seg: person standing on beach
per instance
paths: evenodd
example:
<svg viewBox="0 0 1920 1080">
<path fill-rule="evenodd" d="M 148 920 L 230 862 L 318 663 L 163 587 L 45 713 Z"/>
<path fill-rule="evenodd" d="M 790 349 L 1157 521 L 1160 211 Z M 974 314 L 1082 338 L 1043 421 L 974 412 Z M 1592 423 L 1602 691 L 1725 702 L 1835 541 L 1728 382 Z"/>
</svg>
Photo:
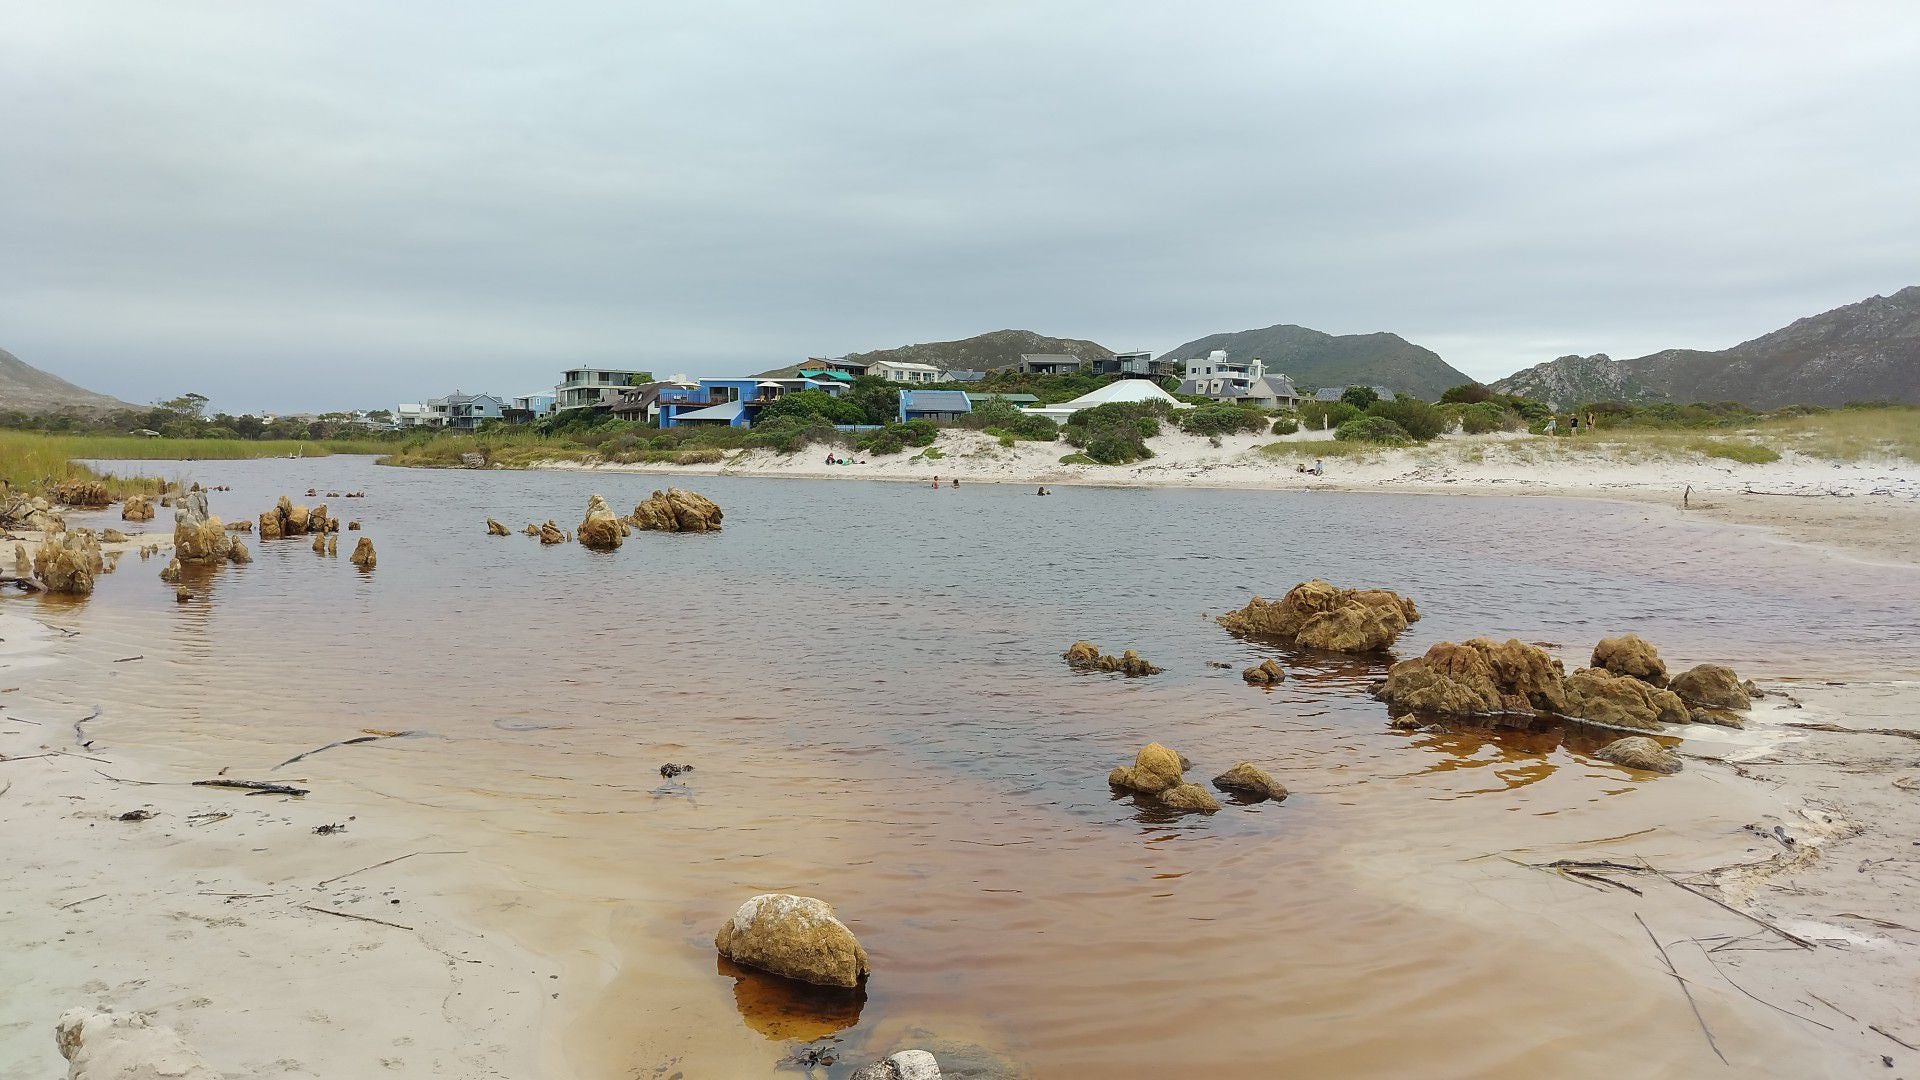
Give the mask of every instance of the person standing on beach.
<svg viewBox="0 0 1920 1080">
<path fill-rule="evenodd" d="M 1570 437 L 1577 437 L 1580 429 L 1580 415 L 1576 412 L 1570 416 L 1570 420 L 1569 427 Z"/>
<path fill-rule="evenodd" d="M 1586 423 L 1587 429 L 1590 435 L 1597 430 L 1594 410 L 1589 409 L 1586 415 Z"/>
<path fill-rule="evenodd" d="M 1553 436 L 1557 434 L 1558 417 L 1550 417 L 1546 424 L 1544 430 L 1544 434 L 1548 436 Z"/>
</svg>

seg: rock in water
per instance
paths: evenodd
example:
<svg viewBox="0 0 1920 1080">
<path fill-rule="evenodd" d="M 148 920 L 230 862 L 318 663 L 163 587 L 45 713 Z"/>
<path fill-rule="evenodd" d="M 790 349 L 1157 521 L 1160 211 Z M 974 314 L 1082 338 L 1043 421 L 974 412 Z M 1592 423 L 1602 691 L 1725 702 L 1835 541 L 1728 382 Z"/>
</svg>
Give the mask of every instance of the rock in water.
<svg viewBox="0 0 1920 1080">
<path fill-rule="evenodd" d="M 745 902 L 715 935 L 715 945 L 721 955 L 745 966 L 820 986 L 855 989 L 870 972 L 868 956 L 849 929 L 838 920 L 830 906 L 817 898 L 775 893 L 756 895 Z"/>
<path fill-rule="evenodd" d="M 1161 673 L 1161 669 L 1147 662 L 1133 650 L 1127 650 L 1119 657 L 1100 654 L 1098 647 L 1083 641 L 1074 643 L 1062 655 L 1069 665 L 1077 670 L 1116 672 L 1132 677 L 1139 677 Z"/>
<path fill-rule="evenodd" d="M 337 534 L 330 534 L 326 536 L 326 554 L 330 556 L 337 556 L 338 548 L 338 538 Z"/>
<path fill-rule="evenodd" d="M 914 1049 L 898 1052 L 881 1061 L 864 1067 L 853 1074 L 850 1080 L 941 1080 L 942 1074 L 936 1058 L 929 1051 Z"/>
<path fill-rule="evenodd" d="M 1652 739 L 1642 736 L 1632 736 L 1617 740 L 1600 749 L 1595 756 L 1600 759 L 1629 768 L 1665 774 L 1678 773 L 1684 765 L 1681 758 Z"/>
<path fill-rule="evenodd" d="M 155 509 L 150 497 L 143 495 L 131 495 L 126 498 L 123 504 L 121 518 L 126 521 L 148 521 L 153 519 L 155 515 Z"/>
<path fill-rule="evenodd" d="M 352 520 L 347 523 L 347 531 L 359 531 L 361 528 L 361 522 L 358 520 Z"/>
<path fill-rule="evenodd" d="M 182 494 L 175 502 L 175 522 L 174 535 L 175 557 L 183 564 L 204 564 L 221 562 L 227 557 L 231 536 L 224 528 L 219 519 L 208 514 L 206 491 L 196 489 Z"/>
<path fill-rule="evenodd" d="M 1751 706 L 1750 694 L 1734 671 L 1722 665 L 1701 664 L 1675 676 L 1669 688 L 1689 705 L 1713 709 L 1748 710 Z"/>
<path fill-rule="evenodd" d="M 306 528 L 309 533 L 325 533 L 331 531 L 327 504 L 319 503 L 308 513 Z"/>
<path fill-rule="evenodd" d="M 102 544 L 120 544 L 128 541 L 130 537 L 116 529 L 108 528 L 101 531 L 98 538 Z"/>
<path fill-rule="evenodd" d="M 313 552 L 317 554 L 326 554 L 326 536 L 322 534 L 316 534 L 311 545 Z"/>
<path fill-rule="evenodd" d="M 1596 645 L 1591 658 L 1591 666 L 1619 675 L 1635 678 L 1657 687 L 1665 687 L 1667 683 L 1667 669 L 1654 647 L 1636 634 L 1629 633 L 1622 636 L 1604 639 Z"/>
<path fill-rule="evenodd" d="M 1352 590 L 1339 588 L 1317 579 L 1294 586 L 1281 600 L 1270 602 L 1257 596 L 1245 607 L 1217 618 L 1220 625 L 1236 633 L 1275 638 L 1304 647 L 1327 651 L 1362 653 L 1388 649 L 1406 627 L 1420 618 L 1414 602 L 1385 589 Z"/>
<path fill-rule="evenodd" d="M 539 528 L 537 534 L 541 543 L 545 545 L 561 544 L 567 540 L 563 531 L 559 529 L 556 523 L 550 519 Z"/>
<path fill-rule="evenodd" d="M 490 517 L 487 520 L 487 534 L 491 536 L 505 536 L 509 535 L 509 529 L 503 524 Z"/>
<path fill-rule="evenodd" d="M 228 559 L 235 564 L 246 564 L 252 561 L 251 553 L 243 540 L 236 536 L 232 538 L 228 552 Z"/>
<path fill-rule="evenodd" d="M 78 508 L 103 508 L 109 506 L 112 500 L 106 485 L 101 480 L 71 479 L 54 484 L 47 492 L 55 502 Z"/>
<path fill-rule="evenodd" d="M 1691 716 L 1683 701 L 1670 691 L 1654 687 L 1642 681 L 1595 668 L 1578 670 L 1566 679 L 1567 715 L 1605 725 L 1641 730 L 1658 731 L 1666 724 L 1686 724 Z"/>
<path fill-rule="evenodd" d="M 1150 743 L 1139 751 L 1133 765 L 1117 767 L 1108 776 L 1110 786 L 1152 797 L 1170 809 L 1211 813 L 1221 808 L 1217 800 L 1202 788 L 1183 779 L 1185 759 L 1176 752 L 1158 743 Z"/>
<path fill-rule="evenodd" d="M 59 1052 L 69 1063 L 68 1080 L 219 1080 L 219 1076 L 170 1028 L 153 1025 L 146 1016 L 122 1015 L 74 1007 L 60 1016 L 55 1032 Z"/>
<path fill-rule="evenodd" d="M 178 558 L 172 558 L 160 573 L 160 579 L 164 582 L 177 583 L 181 580 L 182 568 Z"/>
<path fill-rule="evenodd" d="M 282 535 L 282 519 L 278 510 L 260 513 L 258 520 L 259 526 L 258 535 L 261 540 L 279 539 Z"/>
<path fill-rule="evenodd" d="M 281 509 L 282 513 L 281 533 L 286 536 L 294 536 L 305 535 L 308 531 L 309 510 L 303 505 L 293 505 L 283 496 Z"/>
<path fill-rule="evenodd" d="M 369 538 L 362 535 L 350 557 L 351 564 L 364 569 L 373 569 L 376 564 L 376 555 L 374 547 Z"/>
<path fill-rule="evenodd" d="M 1397 712 L 1420 711 L 1456 716 L 1489 715 L 1508 712 L 1565 711 L 1567 703 L 1560 663 L 1540 649 L 1513 639 L 1501 644 L 1482 637 L 1461 644 L 1437 642 L 1423 656 L 1395 663 L 1375 695 Z"/>
<path fill-rule="evenodd" d="M 630 520 L 635 527 L 644 530 L 695 532 L 718 531 L 724 514 L 716 503 L 694 492 L 671 487 L 664 492 L 656 490 L 649 498 L 637 504 Z"/>
<path fill-rule="evenodd" d="M 16 542 L 14 549 L 15 559 L 15 575 L 22 578 L 32 577 L 33 573 L 33 566 L 23 543 Z"/>
<path fill-rule="evenodd" d="M 36 550 L 32 566 L 34 575 L 49 592 L 88 596 L 93 591 L 96 576 L 104 567 L 97 539 L 88 531 L 57 531 L 47 535 Z"/>
<path fill-rule="evenodd" d="M 254 527 L 254 521 L 243 519 L 241 520 L 227 523 L 225 527 L 230 531 L 234 532 L 251 533 Z"/>
<path fill-rule="evenodd" d="M 1258 799 L 1284 800 L 1288 795 L 1287 789 L 1273 779 L 1263 770 L 1249 762 L 1242 761 L 1213 779 L 1214 786 L 1219 790 L 1245 798 Z"/>
<path fill-rule="evenodd" d="M 1285 680 L 1286 672 L 1273 659 L 1268 659 L 1255 666 L 1243 669 L 1243 679 L 1250 684 L 1264 686 L 1277 685 Z"/>
<path fill-rule="evenodd" d="M 1062 654 L 1069 666 L 1077 668 L 1097 668 L 1100 658 L 1098 647 L 1087 641 L 1077 641 Z"/>
<path fill-rule="evenodd" d="M 614 550 L 621 546 L 624 534 L 619 522 L 601 495 L 593 494 L 589 499 L 585 517 L 576 530 L 577 538 L 582 545 L 594 550 Z"/>
</svg>

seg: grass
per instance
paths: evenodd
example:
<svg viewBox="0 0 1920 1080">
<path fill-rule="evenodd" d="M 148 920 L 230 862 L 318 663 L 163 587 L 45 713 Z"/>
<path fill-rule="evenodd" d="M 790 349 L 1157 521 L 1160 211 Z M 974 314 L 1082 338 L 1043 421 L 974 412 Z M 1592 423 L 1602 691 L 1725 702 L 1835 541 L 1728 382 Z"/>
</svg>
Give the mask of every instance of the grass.
<svg viewBox="0 0 1920 1080">
<path fill-rule="evenodd" d="M 101 479 L 116 499 L 131 493 L 151 492 L 157 487 L 152 479 L 126 478 L 101 473 L 80 463 L 85 460 L 230 460 L 284 456 L 298 452 L 310 456 L 325 456 L 334 452 L 373 452 L 378 444 L 334 442 L 254 441 L 235 439 L 151 439 L 133 436 L 60 435 L 0 429 L 0 477 L 16 490 L 33 491 L 52 483 L 72 479 Z"/>
<path fill-rule="evenodd" d="M 1920 407 L 1888 407 L 1865 409 L 1847 409 L 1764 421 L 1755 428 L 1779 446 L 1801 453 L 1830 459 L 1851 461 L 1865 458 L 1896 457 L 1920 462 Z"/>
<path fill-rule="evenodd" d="M 1258 449 L 1265 456 L 1284 459 L 1303 458 L 1362 458 L 1377 455 L 1391 449 L 1409 449 L 1390 447 L 1372 443 L 1328 440 L 1300 442 L 1280 442 L 1264 445 Z"/>
</svg>

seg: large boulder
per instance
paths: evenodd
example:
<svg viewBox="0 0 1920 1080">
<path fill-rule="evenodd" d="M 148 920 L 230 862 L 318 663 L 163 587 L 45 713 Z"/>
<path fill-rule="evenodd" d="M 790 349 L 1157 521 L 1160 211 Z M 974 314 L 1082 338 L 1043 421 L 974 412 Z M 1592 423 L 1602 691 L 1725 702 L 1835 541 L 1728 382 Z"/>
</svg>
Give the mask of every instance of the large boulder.
<svg viewBox="0 0 1920 1080">
<path fill-rule="evenodd" d="M 181 494 L 175 501 L 174 545 L 176 558 L 184 564 L 206 564 L 224 561 L 228 555 L 231 538 L 219 519 L 208 514 L 207 491 L 195 489 Z"/>
<path fill-rule="evenodd" d="M 63 530 L 48 534 L 36 549 L 32 564 L 34 575 L 49 592 L 88 596 L 93 591 L 96 576 L 104 571 L 104 563 L 98 541 L 92 533 L 84 530 L 70 531 Z"/>
<path fill-rule="evenodd" d="M 723 513 L 719 505 L 697 493 L 671 487 L 664 492 L 656 490 L 650 497 L 637 504 L 630 520 L 635 527 L 644 530 L 695 532 L 720 530 Z"/>
<path fill-rule="evenodd" d="M 1178 753 L 1158 743 L 1151 743 L 1139 750 L 1133 765 L 1117 767 L 1110 773 L 1108 780 L 1112 787 L 1151 797 L 1170 809 L 1211 813 L 1221 808 L 1217 800 L 1203 788 L 1185 781 L 1183 775 L 1186 762 Z"/>
<path fill-rule="evenodd" d="M 1599 759 L 1628 768 L 1666 774 L 1676 773 L 1682 769 L 1682 758 L 1652 739 L 1642 736 L 1632 736 L 1617 740 L 1601 748 L 1595 755 Z"/>
<path fill-rule="evenodd" d="M 1395 663 L 1375 694 L 1397 713 L 1418 711 L 1457 716 L 1487 715 L 1511 712 L 1564 712 L 1567 702 L 1560 663 L 1537 647 L 1512 639 L 1502 644 L 1482 637 L 1462 643 L 1436 642 L 1423 656 Z"/>
<path fill-rule="evenodd" d="M 262 541 L 281 538 L 283 519 L 279 511 L 275 509 L 260 514 L 258 520 L 259 527 L 258 532 L 259 537 Z"/>
<path fill-rule="evenodd" d="M 246 564 L 252 562 L 252 556 L 245 542 L 239 536 L 233 536 L 230 542 L 227 555 L 229 561 L 235 564 Z"/>
<path fill-rule="evenodd" d="M 621 546 L 624 535 L 621 525 L 600 494 L 592 494 L 589 500 L 584 518 L 576 530 L 576 537 L 582 545 L 594 550 L 614 550 Z"/>
<path fill-rule="evenodd" d="M 1242 761 L 1214 778 L 1212 782 L 1216 789 L 1250 800 L 1270 799 L 1276 801 L 1284 800 L 1288 795 L 1287 789 L 1268 775 L 1265 771 L 1249 762 Z"/>
<path fill-rule="evenodd" d="M 1666 724 L 1686 724 L 1691 718 L 1683 701 L 1670 691 L 1654 687 L 1643 681 L 1596 668 L 1584 668 L 1566 678 L 1567 715 L 1599 724 L 1636 730 L 1659 731 Z"/>
<path fill-rule="evenodd" d="M 1629 633 L 1616 637 L 1603 639 L 1596 645 L 1591 658 L 1591 666 L 1620 675 L 1639 679 L 1657 687 L 1664 687 L 1667 683 L 1667 668 L 1654 647 L 1636 634 Z"/>
<path fill-rule="evenodd" d="M 329 514 L 327 504 L 319 503 L 307 514 L 306 527 L 307 532 L 324 534 L 335 529 Z"/>
<path fill-rule="evenodd" d="M 851 989 L 858 987 L 871 971 L 867 953 L 827 903 L 816 898 L 771 892 L 749 898 L 717 932 L 713 943 L 721 954 L 736 963 L 811 984 Z"/>
<path fill-rule="evenodd" d="M 73 1008 L 61 1015 L 55 1029 L 56 1044 L 63 1058 L 68 1061 L 67 1080 L 220 1080 L 220 1076 L 170 1028 L 153 1024 L 147 1017 Z"/>
<path fill-rule="evenodd" d="M 363 569 L 373 569 L 376 564 L 376 555 L 374 547 L 370 539 L 363 535 L 358 541 L 355 548 L 350 557 L 350 562 L 354 565 Z"/>
<path fill-rule="evenodd" d="M 1385 589 L 1352 590 L 1340 588 L 1317 579 L 1297 585 L 1278 601 L 1268 601 L 1256 596 L 1243 608 L 1219 617 L 1218 623 L 1232 632 L 1280 639 L 1303 647 L 1337 652 L 1364 653 L 1385 650 L 1419 615 L 1413 601 Z"/>
<path fill-rule="evenodd" d="M 309 511 L 304 505 L 292 504 L 284 495 L 280 500 L 281 524 L 281 533 L 286 537 L 305 535 L 308 531 Z"/>
<path fill-rule="evenodd" d="M 1748 710 L 1751 706 L 1751 699 L 1747 688 L 1731 668 L 1715 664 L 1700 664 L 1674 677 L 1668 688 L 1688 704 L 1708 709 Z"/>
<path fill-rule="evenodd" d="M 131 521 L 148 521 L 153 519 L 155 515 L 155 509 L 151 497 L 136 494 L 128 496 L 123 503 L 121 516 L 122 520 Z"/>
</svg>

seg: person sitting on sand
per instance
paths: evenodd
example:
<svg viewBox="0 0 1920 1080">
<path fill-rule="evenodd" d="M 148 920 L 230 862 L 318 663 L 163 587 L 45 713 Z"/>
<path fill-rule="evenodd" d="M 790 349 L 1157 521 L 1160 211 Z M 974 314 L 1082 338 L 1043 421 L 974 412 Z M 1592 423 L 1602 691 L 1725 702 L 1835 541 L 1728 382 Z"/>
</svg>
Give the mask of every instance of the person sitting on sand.
<svg viewBox="0 0 1920 1080">
<path fill-rule="evenodd" d="M 1312 472 L 1316 477 L 1324 475 L 1324 466 L 1323 459 L 1317 457 L 1313 467 Z"/>
</svg>

